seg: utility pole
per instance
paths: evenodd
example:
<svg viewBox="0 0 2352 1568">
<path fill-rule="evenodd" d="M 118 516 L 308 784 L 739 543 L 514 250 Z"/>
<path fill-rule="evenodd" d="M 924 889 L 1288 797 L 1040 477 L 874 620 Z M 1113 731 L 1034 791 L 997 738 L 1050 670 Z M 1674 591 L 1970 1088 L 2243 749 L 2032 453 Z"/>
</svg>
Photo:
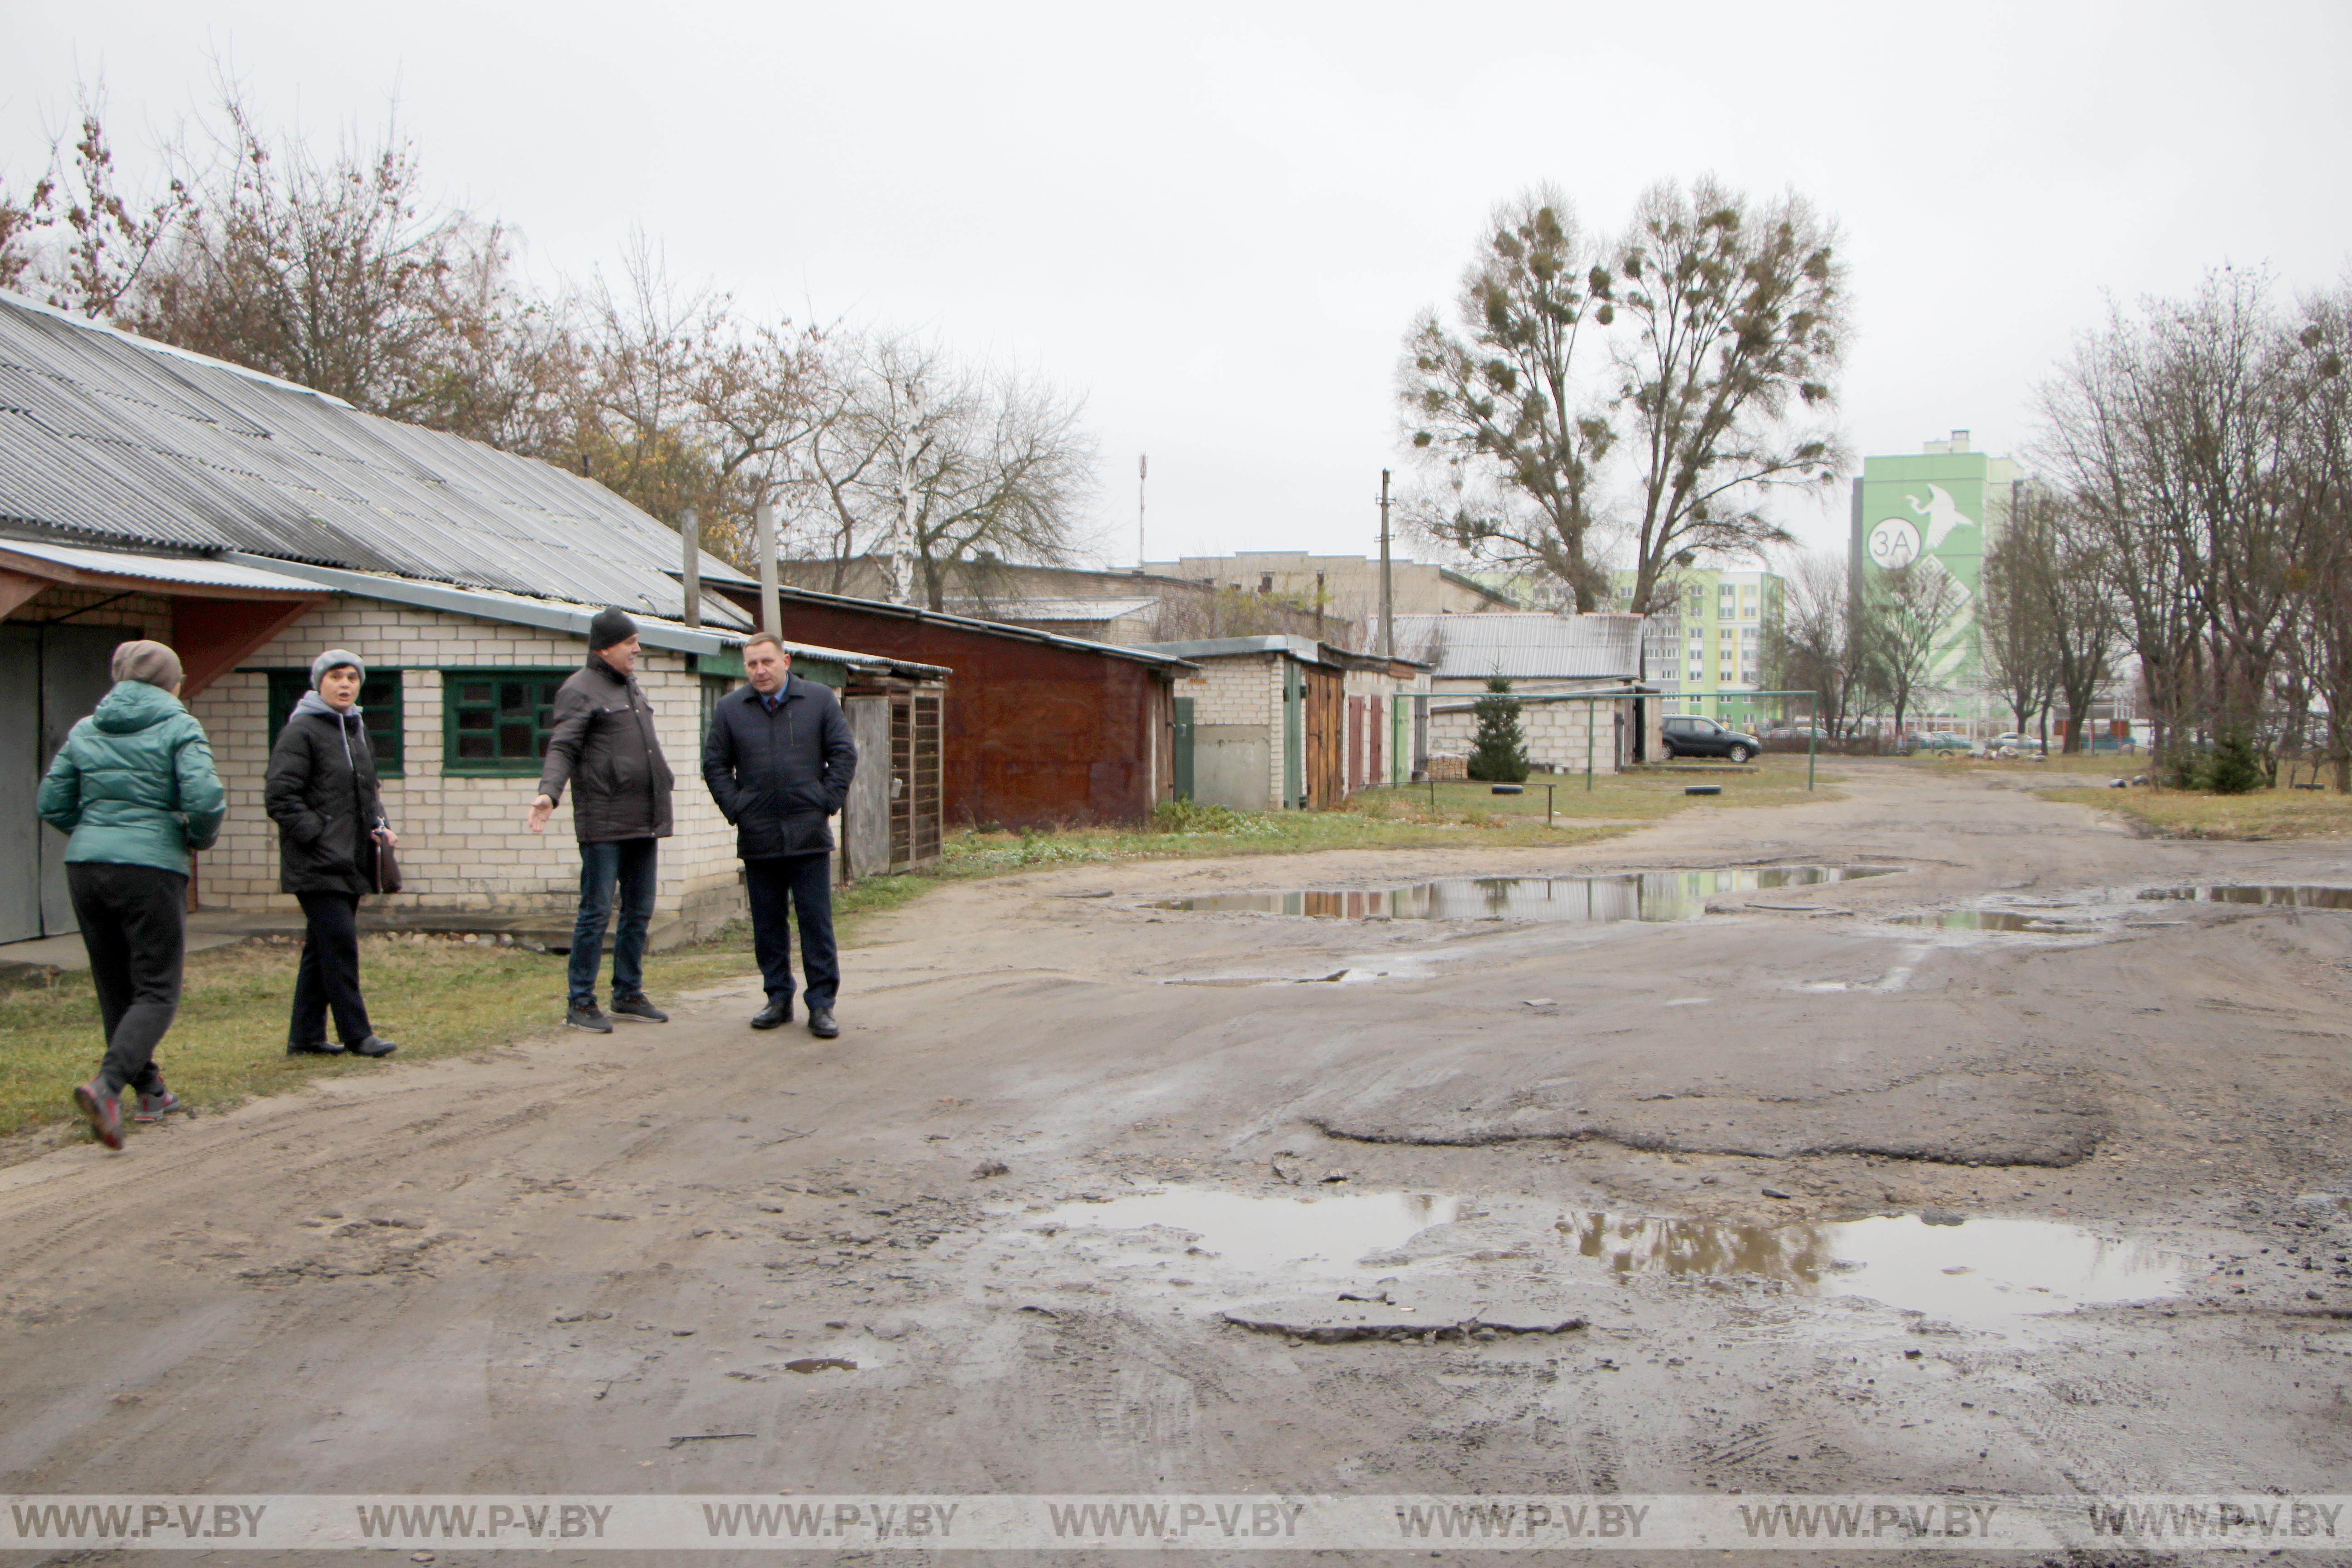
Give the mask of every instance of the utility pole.
<svg viewBox="0 0 2352 1568">
<path fill-rule="evenodd" d="M 761 630 L 774 636 L 781 636 L 780 598 L 775 524 L 772 506 L 764 500 L 755 504 L 755 548 L 759 555 L 758 571 L 761 591 Z"/>
<path fill-rule="evenodd" d="M 1143 570 L 1147 561 L 1145 539 L 1145 482 L 1148 478 L 1148 454 L 1139 455 L 1138 529 L 1138 571 Z"/>
<path fill-rule="evenodd" d="M 1381 516 L 1380 547 L 1381 638 L 1381 647 L 1383 658 L 1393 659 L 1395 656 L 1393 632 L 1393 589 L 1391 554 L 1390 497 L 1391 471 L 1385 468 L 1381 472 L 1381 486 L 1379 502 Z"/>
</svg>

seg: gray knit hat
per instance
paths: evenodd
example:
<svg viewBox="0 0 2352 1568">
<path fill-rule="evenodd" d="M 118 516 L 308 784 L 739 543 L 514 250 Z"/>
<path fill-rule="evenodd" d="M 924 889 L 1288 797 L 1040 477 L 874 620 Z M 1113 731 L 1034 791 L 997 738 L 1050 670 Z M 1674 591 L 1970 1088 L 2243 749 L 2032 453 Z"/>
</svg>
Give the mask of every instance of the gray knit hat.
<svg viewBox="0 0 2352 1568">
<path fill-rule="evenodd" d="M 349 667 L 358 671 L 363 681 L 365 671 L 364 665 L 358 656 L 346 649 L 331 648 L 319 655 L 310 665 L 310 678 L 313 689 L 318 687 L 327 673 L 337 668 Z"/>
<path fill-rule="evenodd" d="M 168 691 L 183 679 L 183 665 L 173 649 L 161 642 L 142 639 L 118 644 L 111 657 L 110 676 L 117 682 L 128 680 L 140 681 Z"/>
</svg>

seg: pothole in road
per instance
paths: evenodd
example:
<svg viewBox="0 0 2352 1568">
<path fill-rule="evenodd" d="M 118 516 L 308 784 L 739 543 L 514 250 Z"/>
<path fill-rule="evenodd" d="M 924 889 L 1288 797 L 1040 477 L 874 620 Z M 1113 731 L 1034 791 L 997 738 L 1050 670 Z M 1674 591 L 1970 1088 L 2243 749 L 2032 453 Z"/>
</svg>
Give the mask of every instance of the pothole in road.
<svg viewBox="0 0 2352 1568">
<path fill-rule="evenodd" d="M 1588 1212 L 1559 1223 L 1580 1256 L 1615 1275 L 1747 1275 L 1777 1280 L 1820 1297 L 1862 1297 L 1967 1329 L 2014 1327 L 2020 1320 L 2091 1306 L 2163 1299 L 2185 1288 L 2188 1266 L 2179 1254 L 2053 1221 L 1989 1218 L 1932 1224 L 1917 1215 L 1870 1217 L 1853 1221 L 1755 1226 L 1688 1219 L 1633 1217 Z"/>
<path fill-rule="evenodd" d="M 1589 877 L 1537 877 L 1439 879 L 1391 889 L 1263 891 L 1205 895 L 1161 900 L 1151 907 L 1180 911 L 1235 911 L 1336 920 L 1504 920 L 1596 923 L 1633 921 L 1656 922 L 1693 920 L 1705 913 L 1706 899 L 1715 895 L 1809 886 L 1893 874 L 1901 867 L 1793 865 L 1634 873 Z"/>
<path fill-rule="evenodd" d="M 1165 1271 L 1178 1279 L 1213 1279 L 1244 1284 L 1357 1276 L 1360 1258 L 1399 1247 L 1430 1226 L 1456 1223 L 1477 1213 L 1472 1201 L 1459 1196 L 1402 1193 L 1351 1194 L 1323 1196 L 1257 1196 L 1209 1189 L 1179 1188 L 1097 1202 L 1065 1203 L 1024 1220 L 1023 1230 L 1049 1237 L 1066 1231 L 1148 1233 L 1182 1263 Z"/>
<path fill-rule="evenodd" d="M 2352 889 L 2315 885 L 2200 885 L 2144 891 L 2140 896 L 2143 900 L 2182 900 L 2248 905 L 2278 906 L 2333 910 L 2352 910 Z"/>
</svg>

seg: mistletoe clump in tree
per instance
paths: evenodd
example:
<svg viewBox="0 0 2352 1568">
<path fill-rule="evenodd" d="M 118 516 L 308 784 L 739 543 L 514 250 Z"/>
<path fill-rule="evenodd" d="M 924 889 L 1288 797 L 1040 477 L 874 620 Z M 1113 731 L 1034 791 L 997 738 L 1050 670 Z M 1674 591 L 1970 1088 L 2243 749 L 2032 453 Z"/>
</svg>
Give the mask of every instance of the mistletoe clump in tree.
<svg viewBox="0 0 2352 1568">
<path fill-rule="evenodd" d="M 1521 783 L 1530 773 L 1519 721 L 1521 703 L 1512 695 L 1510 679 L 1497 676 L 1486 680 L 1487 694 L 1476 699 L 1473 710 L 1477 725 L 1473 752 L 1467 763 L 1468 777 L 1479 782 Z"/>
</svg>

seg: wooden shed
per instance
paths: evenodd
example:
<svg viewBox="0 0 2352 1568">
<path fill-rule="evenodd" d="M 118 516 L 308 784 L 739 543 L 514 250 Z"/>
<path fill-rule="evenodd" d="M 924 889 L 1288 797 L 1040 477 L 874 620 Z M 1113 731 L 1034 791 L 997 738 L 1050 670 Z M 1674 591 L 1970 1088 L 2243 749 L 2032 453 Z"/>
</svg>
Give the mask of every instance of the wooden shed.
<svg viewBox="0 0 2352 1568">
<path fill-rule="evenodd" d="M 915 691 L 891 711 L 893 759 L 904 754 L 914 773 L 903 775 L 914 789 L 933 745 L 943 816 L 950 822 L 1007 827 L 1137 821 L 1174 793 L 1172 679 L 1191 668 L 1181 658 L 921 608 L 787 587 L 779 592 L 785 636 L 950 668 L 956 700 L 927 706 Z M 722 581 L 717 589 L 756 611 L 756 592 Z"/>
</svg>

